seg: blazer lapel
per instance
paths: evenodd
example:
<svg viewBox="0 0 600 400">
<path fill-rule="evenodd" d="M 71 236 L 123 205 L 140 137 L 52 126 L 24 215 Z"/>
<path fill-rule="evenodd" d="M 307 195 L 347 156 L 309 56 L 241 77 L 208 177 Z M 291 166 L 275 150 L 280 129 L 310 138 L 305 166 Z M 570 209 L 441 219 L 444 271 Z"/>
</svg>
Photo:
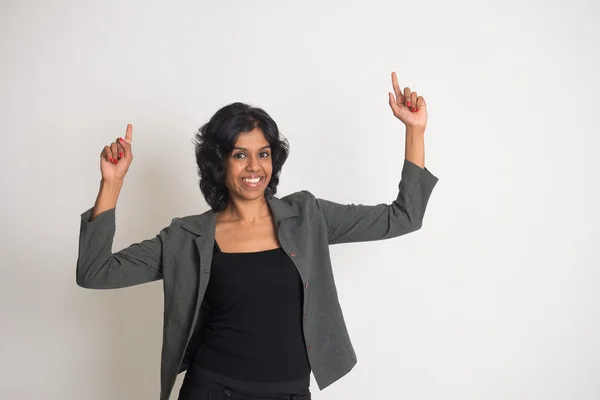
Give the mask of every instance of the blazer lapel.
<svg viewBox="0 0 600 400">
<path fill-rule="evenodd" d="M 292 217 L 300 215 L 295 211 L 286 203 L 280 199 L 276 197 L 272 197 L 272 198 L 267 200 L 267 201 L 272 212 L 275 224 L 278 230 L 282 222 L 286 219 Z"/>
<path fill-rule="evenodd" d="M 188 334 L 188 343 L 194 331 L 197 321 L 199 315 L 199 311 L 207 288 L 210 274 L 210 269 L 212 262 L 212 258 L 215 234 L 216 220 L 216 214 L 213 210 L 209 210 L 204 213 L 193 217 L 183 224 L 182 228 L 198 236 L 194 240 L 199 255 L 200 263 L 200 267 L 198 273 L 198 290 L 196 294 L 196 299 L 194 312 L 192 321 L 191 328 Z"/>
</svg>

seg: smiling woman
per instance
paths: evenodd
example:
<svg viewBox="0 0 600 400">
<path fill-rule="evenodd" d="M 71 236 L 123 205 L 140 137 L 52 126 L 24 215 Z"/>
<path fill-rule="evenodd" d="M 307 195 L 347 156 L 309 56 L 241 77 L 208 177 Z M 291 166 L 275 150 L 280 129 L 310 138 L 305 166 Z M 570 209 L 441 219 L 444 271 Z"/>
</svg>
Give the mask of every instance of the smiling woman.
<svg viewBox="0 0 600 400">
<path fill-rule="evenodd" d="M 125 138 L 105 147 L 101 155 L 102 182 L 95 206 L 82 214 L 77 265 L 77 284 L 89 288 L 120 288 L 163 279 L 165 298 L 160 400 L 168 400 L 179 372 L 187 371 L 179 396 L 179 400 L 204 400 L 220 398 L 257 399 L 310 399 L 310 372 L 322 390 L 350 372 L 357 361 L 338 298 L 329 252 L 330 244 L 382 240 L 400 236 L 421 229 L 428 200 L 438 179 L 424 167 L 424 137 L 427 115 L 425 100 L 407 87 L 402 92 L 393 73 L 392 81 L 395 94 L 389 93 L 389 102 L 394 115 L 406 125 L 406 151 L 397 196 L 390 204 L 365 205 L 341 204 L 319 198 L 304 189 L 280 198 L 275 197 L 280 174 L 289 152 L 288 141 L 281 139 L 276 123 L 264 110 L 236 102 L 220 109 L 196 134 L 195 151 L 202 192 L 211 209 L 199 215 L 176 218 L 154 238 L 130 246 L 115 253 L 111 251 L 115 228 L 115 207 L 124 177 L 132 161 L 132 126 L 128 125 Z"/>
<path fill-rule="evenodd" d="M 288 155 L 289 147 L 287 140 L 281 139 L 277 124 L 264 110 L 237 102 L 221 108 L 199 131 L 196 136 L 196 159 L 201 180 L 200 187 L 204 197 L 215 212 L 224 210 L 231 200 L 256 199 L 263 194 L 268 198 L 276 194 L 279 181 L 279 175 Z M 250 191 L 243 189 L 262 189 Z M 257 185 L 256 178 L 261 178 Z"/>
<path fill-rule="evenodd" d="M 239 196 L 248 199 L 244 194 L 246 189 L 257 189 L 267 185 L 270 179 L 272 171 L 272 165 L 270 157 L 271 149 L 262 132 L 258 127 L 252 131 L 247 133 L 242 133 L 238 138 L 232 154 L 229 158 L 227 164 L 227 175 L 226 184 L 231 198 Z M 254 190 L 254 196 L 263 194 Z"/>
<path fill-rule="evenodd" d="M 215 239 L 223 252 L 254 252 L 279 248 L 279 243 L 267 201 L 275 195 L 281 170 L 288 155 L 288 142 L 280 137 L 279 131 L 276 123 L 264 110 L 237 102 L 221 108 L 199 131 L 196 136 L 196 157 L 201 180 L 200 187 L 205 198 L 213 210 L 218 213 L 215 231 Z"/>
</svg>

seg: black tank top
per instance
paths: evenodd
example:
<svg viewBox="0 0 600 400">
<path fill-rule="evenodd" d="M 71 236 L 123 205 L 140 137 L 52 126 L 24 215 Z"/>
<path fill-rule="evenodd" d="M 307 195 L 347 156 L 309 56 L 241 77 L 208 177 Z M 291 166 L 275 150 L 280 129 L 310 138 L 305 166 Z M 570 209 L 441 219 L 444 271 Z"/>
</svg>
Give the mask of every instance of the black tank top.
<svg viewBox="0 0 600 400">
<path fill-rule="evenodd" d="M 205 297 L 211 310 L 203 341 L 193 361 L 199 367 L 231 378 L 256 382 L 281 382 L 296 381 L 310 376 L 310 368 L 303 335 L 302 319 L 303 309 L 303 285 L 295 265 L 282 248 L 249 253 L 222 253 L 215 241 L 210 278 Z"/>
</svg>

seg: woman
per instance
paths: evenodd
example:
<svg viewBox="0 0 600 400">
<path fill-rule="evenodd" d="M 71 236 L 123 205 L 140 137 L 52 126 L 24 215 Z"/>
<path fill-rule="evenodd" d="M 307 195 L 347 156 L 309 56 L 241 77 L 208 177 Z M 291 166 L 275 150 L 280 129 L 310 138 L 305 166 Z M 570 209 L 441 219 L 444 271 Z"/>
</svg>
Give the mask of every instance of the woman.
<svg viewBox="0 0 600 400">
<path fill-rule="evenodd" d="M 161 400 L 169 398 L 178 373 L 187 370 L 179 400 L 228 399 L 310 399 L 309 378 L 312 371 L 321 390 L 348 373 L 357 362 L 338 299 L 328 249 L 329 244 L 387 239 L 415 231 L 421 227 L 428 199 L 438 180 L 424 167 L 424 134 L 427 120 L 426 101 L 408 88 L 400 91 L 395 73 L 391 73 L 395 94 L 389 93 L 389 103 L 394 115 L 406 125 L 406 150 L 398 196 L 392 203 L 371 206 L 337 203 L 317 198 L 307 191 L 296 192 L 280 199 L 275 196 L 280 173 L 288 153 L 287 142 L 279 137 L 278 125 L 262 110 L 236 102 L 219 110 L 197 133 L 196 156 L 201 179 L 200 188 L 211 209 L 203 214 L 175 219 L 154 238 L 134 244 L 116 253 L 111 251 L 115 227 L 115 210 L 117 199 L 132 158 L 132 126 L 128 125 L 125 137 L 104 148 L 101 154 L 102 181 L 95 206 L 82 214 L 76 282 L 85 288 L 120 288 L 162 279 L 165 297 L 163 343 L 161 366 Z"/>
</svg>

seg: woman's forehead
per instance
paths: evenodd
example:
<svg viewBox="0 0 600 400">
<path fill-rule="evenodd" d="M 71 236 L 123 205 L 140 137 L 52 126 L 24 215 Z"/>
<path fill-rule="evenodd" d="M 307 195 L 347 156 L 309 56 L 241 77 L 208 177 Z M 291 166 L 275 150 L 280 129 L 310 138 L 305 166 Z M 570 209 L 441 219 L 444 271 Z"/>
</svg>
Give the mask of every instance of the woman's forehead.
<svg viewBox="0 0 600 400">
<path fill-rule="evenodd" d="M 269 147 L 269 143 L 264 136 L 263 132 L 257 128 L 250 132 L 244 132 L 239 135 L 235 143 L 235 147 L 241 147 L 247 149 L 260 149 L 265 147 L 265 146 Z"/>
</svg>

